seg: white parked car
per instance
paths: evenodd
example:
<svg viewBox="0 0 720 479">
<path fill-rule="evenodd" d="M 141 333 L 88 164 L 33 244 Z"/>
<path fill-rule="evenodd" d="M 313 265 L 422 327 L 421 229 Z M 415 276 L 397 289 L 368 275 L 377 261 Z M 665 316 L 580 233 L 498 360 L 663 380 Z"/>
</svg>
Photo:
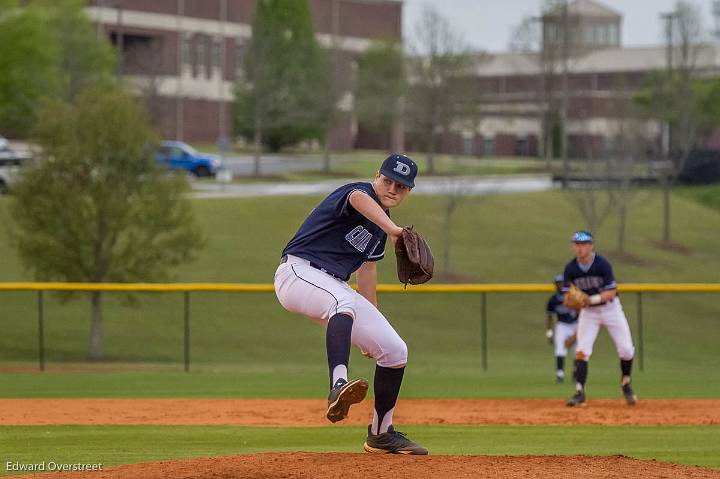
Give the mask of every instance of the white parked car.
<svg viewBox="0 0 720 479">
<path fill-rule="evenodd" d="M 24 161 L 31 158 L 30 154 L 21 152 L 17 152 L 11 149 L 8 141 L 0 135 L 0 194 L 6 194 L 18 178 L 20 167 Z"/>
</svg>

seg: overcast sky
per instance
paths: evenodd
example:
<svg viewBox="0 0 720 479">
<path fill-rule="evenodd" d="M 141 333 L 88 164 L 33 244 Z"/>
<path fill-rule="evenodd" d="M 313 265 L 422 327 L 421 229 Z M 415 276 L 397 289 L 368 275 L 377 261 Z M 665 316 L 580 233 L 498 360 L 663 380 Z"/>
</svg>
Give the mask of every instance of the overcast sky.
<svg viewBox="0 0 720 479">
<path fill-rule="evenodd" d="M 524 16 L 538 16 L 543 0 L 403 0 L 403 30 L 406 41 L 412 40 L 416 30 L 416 26 L 425 5 L 430 5 L 439 11 L 463 36 L 467 44 L 478 49 L 494 52 L 506 51 L 512 27 L 518 25 Z M 673 10 L 676 0 L 597 0 L 601 3 L 620 12 L 623 16 L 622 29 L 622 42 L 624 46 L 649 45 L 663 44 L 663 30 L 659 17 L 659 13 Z M 692 3 L 702 8 L 704 27 L 707 31 L 715 28 L 711 11 L 712 0 L 694 0 Z"/>
</svg>

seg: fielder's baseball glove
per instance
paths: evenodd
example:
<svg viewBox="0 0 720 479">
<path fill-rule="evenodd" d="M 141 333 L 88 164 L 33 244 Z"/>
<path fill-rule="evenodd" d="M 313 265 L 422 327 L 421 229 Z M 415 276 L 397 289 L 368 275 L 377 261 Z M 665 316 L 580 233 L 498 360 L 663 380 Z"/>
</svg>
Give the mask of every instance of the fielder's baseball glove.
<svg viewBox="0 0 720 479">
<path fill-rule="evenodd" d="M 569 337 L 564 341 L 564 343 L 565 347 L 569 348 L 573 346 L 575 344 L 577 337 L 577 335 L 573 335 Z"/>
<path fill-rule="evenodd" d="M 407 286 L 408 283 L 415 285 L 424 283 L 430 280 L 433 276 L 434 264 L 434 259 L 430 249 L 426 241 L 411 227 L 404 228 L 400 237 L 395 244 L 395 251 L 397 262 L 397 269 L 399 281 Z"/>
<path fill-rule="evenodd" d="M 589 305 L 590 303 L 588 295 L 579 288 L 573 284 L 571 284 L 569 289 L 564 298 L 563 303 L 566 307 L 580 311 L 579 310 Z"/>
</svg>

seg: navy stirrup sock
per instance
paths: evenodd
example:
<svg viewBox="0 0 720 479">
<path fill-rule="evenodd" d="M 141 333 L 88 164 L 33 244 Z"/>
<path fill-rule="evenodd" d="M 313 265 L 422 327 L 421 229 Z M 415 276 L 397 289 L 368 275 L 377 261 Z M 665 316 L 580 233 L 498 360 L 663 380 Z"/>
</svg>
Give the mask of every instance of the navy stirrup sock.
<svg viewBox="0 0 720 479">
<path fill-rule="evenodd" d="M 343 313 L 339 313 L 329 318 L 326 334 L 326 345 L 328 362 L 330 379 L 330 388 L 334 386 L 333 375 L 334 371 L 337 366 L 342 365 L 347 369 L 349 362 L 353 321 L 352 317 Z"/>
<path fill-rule="evenodd" d="M 580 360 L 576 359 L 575 362 L 575 376 L 576 382 L 580 384 L 584 388 L 586 382 L 588 371 L 588 362 L 584 360 Z"/>
<path fill-rule="evenodd" d="M 402 381 L 405 367 L 397 368 L 389 368 L 376 365 L 374 380 L 375 408 L 378 418 L 378 427 L 381 425 L 386 414 L 395 407 Z"/>
</svg>

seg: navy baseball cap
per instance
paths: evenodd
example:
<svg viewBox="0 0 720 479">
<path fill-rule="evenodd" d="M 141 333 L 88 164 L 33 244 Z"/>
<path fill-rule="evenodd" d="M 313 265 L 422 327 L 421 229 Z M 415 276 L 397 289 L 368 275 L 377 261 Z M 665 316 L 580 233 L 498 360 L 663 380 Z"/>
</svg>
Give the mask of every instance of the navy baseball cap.
<svg viewBox="0 0 720 479">
<path fill-rule="evenodd" d="M 581 242 L 593 242 L 593 238 L 592 234 L 588 231 L 581 230 L 574 233 L 572 237 L 572 242 L 578 243 Z"/>
<path fill-rule="evenodd" d="M 410 188 L 415 186 L 414 181 L 418 171 L 417 164 L 407 156 L 399 154 L 392 154 L 384 160 L 379 170 L 380 173 L 393 180 Z"/>
<path fill-rule="evenodd" d="M 560 282 L 564 282 L 564 276 L 561 274 L 554 276 L 554 282 L 556 283 Z"/>
</svg>

